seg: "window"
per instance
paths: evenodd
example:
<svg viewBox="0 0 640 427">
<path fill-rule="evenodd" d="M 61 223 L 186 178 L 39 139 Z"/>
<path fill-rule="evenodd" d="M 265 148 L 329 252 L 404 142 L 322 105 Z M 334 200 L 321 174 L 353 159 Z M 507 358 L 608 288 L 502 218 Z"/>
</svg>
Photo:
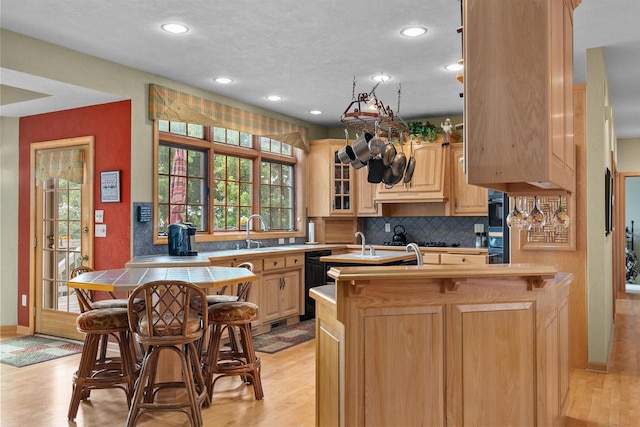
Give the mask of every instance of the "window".
<svg viewBox="0 0 640 427">
<path fill-rule="evenodd" d="M 296 231 L 295 217 L 303 216 L 302 206 L 296 206 L 295 188 L 302 188 L 302 173 L 297 169 L 302 158 L 301 151 L 277 140 L 228 129 L 157 120 L 158 128 L 156 182 L 156 227 L 158 236 L 166 236 L 168 224 L 178 222 L 191 222 L 198 228 L 199 240 L 207 240 L 205 236 L 214 236 L 211 240 L 238 239 L 246 230 L 248 216 L 258 213 L 264 217 L 271 233 L 275 237 L 280 233 Z M 304 229 L 298 231 L 304 233 Z"/>
<path fill-rule="evenodd" d="M 170 223 L 187 222 L 193 223 L 199 230 L 203 231 L 207 230 L 207 224 L 203 220 L 206 216 L 207 209 L 206 202 L 206 151 L 164 144 L 160 144 L 158 152 L 157 184 L 158 229 L 159 233 L 166 233 L 167 227 Z"/>
</svg>

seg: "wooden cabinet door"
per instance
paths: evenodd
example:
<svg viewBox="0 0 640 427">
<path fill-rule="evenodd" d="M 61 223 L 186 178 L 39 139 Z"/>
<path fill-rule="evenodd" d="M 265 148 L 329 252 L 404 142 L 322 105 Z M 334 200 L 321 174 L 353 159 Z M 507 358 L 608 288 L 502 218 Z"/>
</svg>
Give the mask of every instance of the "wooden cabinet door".
<svg viewBox="0 0 640 427">
<path fill-rule="evenodd" d="M 474 304 L 456 304 L 452 306 L 451 320 L 447 334 L 456 343 L 448 348 L 447 359 L 447 395 L 449 403 L 447 418 L 451 425 L 480 426 L 535 426 L 536 388 L 536 320 L 535 303 L 531 301 L 526 302 Z M 487 342 L 496 343 L 488 347 Z"/>
<path fill-rule="evenodd" d="M 309 194 L 309 217 L 349 216 L 353 216 L 355 212 L 354 201 L 354 168 L 348 164 L 343 164 L 337 157 L 337 153 L 345 144 L 345 140 L 327 139 L 311 141 L 309 157 L 307 162 L 308 168 Z"/>
<path fill-rule="evenodd" d="M 369 183 L 367 179 L 368 175 L 368 170 L 366 167 L 355 171 L 356 175 L 356 216 L 361 217 L 373 217 L 382 215 L 381 205 L 375 201 L 376 192 L 379 186 L 373 183 Z"/>
<path fill-rule="evenodd" d="M 440 192 L 444 184 L 444 150 L 441 144 L 437 143 L 424 143 L 420 144 L 414 144 L 413 150 L 416 161 L 416 167 L 411 181 L 409 185 L 409 191 L 428 192 Z"/>
<path fill-rule="evenodd" d="M 283 283 L 280 292 L 280 316 L 285 317 L 294 316 L 299 314 L 300 304 L 300 288 L 301 284 L 300 282 L 301 270 L 295 270 L 283 274 L 282 277 Z"/>
<path fill-rule="evenodd" d="M 262 282 L 263 292 L 262 305 L 260 308 L 263 313 L 262 316 L 264 323 L 279 319 L 280 315 L 280 296 L 282 281 L 282 275 L 278 274 L 272 274 L 270 275 L 264 275 Z"/>
<path fill-rule="evenodd" d="M 450 165 L 451 169 L 452 185 L 451 192 L 452 214 L 461 216 L 465 215 L 486 216 L 488 212 L 487 202 L 488 200 L 488 192 L 486 188 L 468 184 L 464 170 L 464 156 L 462 144 L 451 144 L 451 161 Z"/>
</svg>

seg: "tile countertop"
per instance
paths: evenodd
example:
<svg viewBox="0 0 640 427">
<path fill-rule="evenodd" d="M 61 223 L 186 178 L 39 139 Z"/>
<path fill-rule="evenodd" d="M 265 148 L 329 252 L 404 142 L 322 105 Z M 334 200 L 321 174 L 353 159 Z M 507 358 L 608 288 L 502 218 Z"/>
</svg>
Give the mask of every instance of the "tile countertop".
<svg viewBox="0 0 640 427">
<path fill-rule="evenodd" d="M 348 251 L 358 255 L 348 254 L 350 258 L 354 259 L 359 255 L 360 245 L 350 244 L 304 244 L 302 245 L 290 245 L 249 249 L 237 249 L 199 252 L 196 256 L 147 255 L 134 257 L 125 264 L 126 268 L 139 267 L 173 267 L 206 266 L 212 263 L 227 259 L 235 259 L 242 258 L 247 259 L 267 256 L 324 250 L 332 250 L 334 255 L 347 254 Z M 487 248 L 437 247 L 420 247 L 421 252 L 431 252 L 461 254 L 487 254 Z M 373 245 L 378 255 L 395 256 L 388 252 L 401 252 L 400 259 L 407 256 L 411 260 L 415 255 L 405 253 L 405 246 L 397 246 Z M 381 258 L 371 258 L 363 257 L 358 261 L 374 261 L 363 263 L 379 264 Z M 391 262 L 387 258 L 384 262 Z"/>
</svg>

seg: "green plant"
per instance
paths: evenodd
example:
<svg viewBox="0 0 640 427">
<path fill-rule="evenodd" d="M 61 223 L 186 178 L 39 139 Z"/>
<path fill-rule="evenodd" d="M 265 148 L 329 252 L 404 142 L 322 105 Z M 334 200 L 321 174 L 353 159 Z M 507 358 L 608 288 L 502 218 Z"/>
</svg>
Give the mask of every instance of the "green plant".
<svg viewBox="0 0 640 427">
<path fill-rule="evenodd" d="M 428 141 L 434 141 L 439 133 L 442 133 L 442 130 L 437 128 L 433 124 L 428 121 L 424 122 L 418 121 L 413 121 L 408 123 L 408 127 L 411 134 L 425 139 Z"/>
</svg>

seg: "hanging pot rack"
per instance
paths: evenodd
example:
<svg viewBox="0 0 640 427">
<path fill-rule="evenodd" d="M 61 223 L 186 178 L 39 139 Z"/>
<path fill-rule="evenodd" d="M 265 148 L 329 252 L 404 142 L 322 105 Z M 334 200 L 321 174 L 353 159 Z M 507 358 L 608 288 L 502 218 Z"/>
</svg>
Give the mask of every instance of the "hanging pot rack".
<svg viewBox="0 0 640 427">
<path fill-rule="evenodd" d="M 371 98 L 369 93 L 360 93 L 355 100 L 351 102 L 341 117 L 341 122 L 348 126 L 353 127 L 363 132 L 366 131 L 373 134 L 375 131 L 376 122 L 378 122 L 378 130 L 382 135 L 387 137 L 404 132 L 409 133 L 408 127 L 404 124 L 399 122 L 400 119 L 394 116 L 392 109 L 388 106 L 384 106 L 384 104 L 375 97 Z M 363 109 L 369 109 L 369 105 L 375 105 L 376 111 L 363 111 Z"/>
</svg>

